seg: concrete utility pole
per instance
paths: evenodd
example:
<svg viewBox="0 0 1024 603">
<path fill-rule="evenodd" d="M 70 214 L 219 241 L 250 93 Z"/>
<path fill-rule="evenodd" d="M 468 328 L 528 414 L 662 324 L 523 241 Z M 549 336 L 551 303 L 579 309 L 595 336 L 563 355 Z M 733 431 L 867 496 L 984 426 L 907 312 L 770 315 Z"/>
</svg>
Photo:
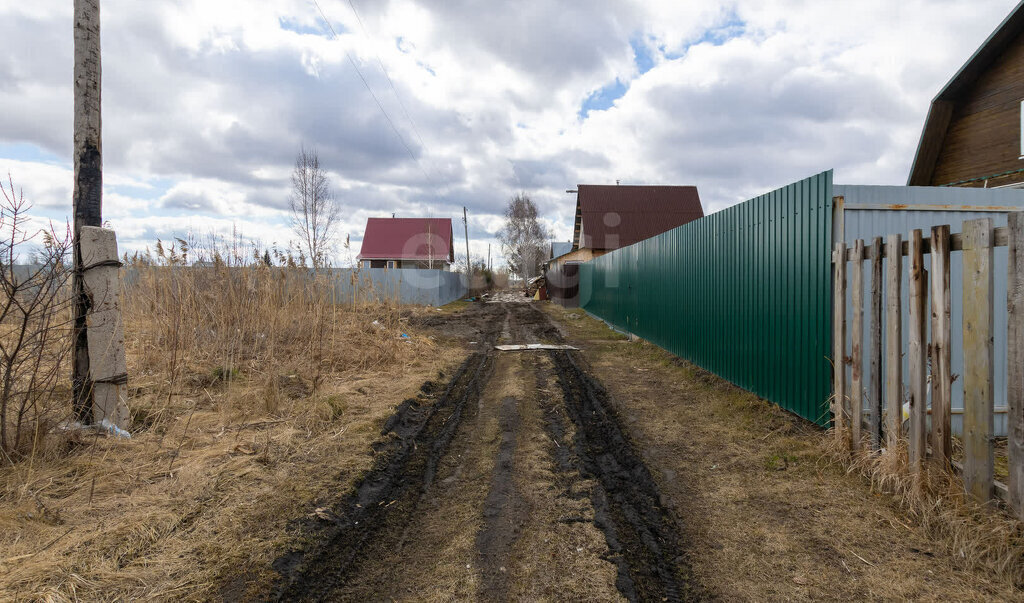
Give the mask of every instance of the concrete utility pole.
<svg viewBox="0 0 1024 603">
<path fill-rule="evenodd" d="M 471 276 L 471 266 L 469 249 L 468 234 L 468 226 L 467 211 L 464 205 L 464 223 L 465 233 L 467 264 L 467 276 Z"/>
<path fill-rule="evenodd" d="M 73 401 L 75 414 L 84 424 L 92 421 L 93 384 L 90 377 L 87 332 L 87 315 L 91 307 L 90 298 L 85 294 L 81 244 L 81 227 L 86 226 L 101 227 L 102 183 L 101 137 L 101 69 L 99 0 L 74 0 L 74 160 L 75 180 L 73 198 L 73 259 L 74 263 L 73 282 Z"/>
<path fill-rule="evenodd" d="M 82 423 L 100 423 L 105 420 L 114 427 L 125 428 L 129 420 L 126 399 L 127 376 L 120 299 L 119 266 L 115 232 L 102 228 L 101 64 L 99 0 L 74 0 L 74 158 L 75 180 L 73 199 L 74 227 L 73 238 L 73 406 L 76 417 Z"/>
</svg>

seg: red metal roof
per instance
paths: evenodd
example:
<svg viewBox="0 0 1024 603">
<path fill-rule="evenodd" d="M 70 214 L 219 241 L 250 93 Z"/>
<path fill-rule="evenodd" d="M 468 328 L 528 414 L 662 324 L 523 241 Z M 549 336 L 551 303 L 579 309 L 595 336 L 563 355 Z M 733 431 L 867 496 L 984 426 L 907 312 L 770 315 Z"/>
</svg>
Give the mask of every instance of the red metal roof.
<svg viewBox="0 0 1024 603">
<path fill-rule="evenodd" d="M 573 242 L 575 248 L 614 250 L 654 236 L 700 218 L 704 216 L 697 188 L 690 186 L 578 185 L 576 219 Z M 581 225 L 583 238 L 580 242 Z"/>
<path fill-rule="evenodd" d="M 368 218 L 358 259 L 445 260 L 453 263 L 452 232 L 451 218 Z"/>
</svg>

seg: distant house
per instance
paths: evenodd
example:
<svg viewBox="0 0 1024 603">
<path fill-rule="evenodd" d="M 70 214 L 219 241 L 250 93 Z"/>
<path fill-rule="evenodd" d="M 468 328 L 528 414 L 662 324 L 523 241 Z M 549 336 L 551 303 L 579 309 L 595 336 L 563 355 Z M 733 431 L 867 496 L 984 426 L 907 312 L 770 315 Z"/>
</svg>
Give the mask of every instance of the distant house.
<svg viewBox="0 0 1024 603">
<path fill-rule="evenodd" d="M 449 270 L 454 261 L 452 241 L 453 236 L 451 218 L 368 218 L 360 252 L 357 258 L 363 268 L 428 268 Z"/>
<path fill-rule="evenodd" d="M 549 261 L 545 272 L 550 300 L 566 307 L 578 307 L 579 289 L 579 264 L 588 261 L 617 249 L 657 235 L 700 218 L 704 216 L 697 189 L 693 186 L 654 186 L 578 185 L 573 241 L 568 251 L 554 255 L 554 243 L 552 247 L 553 256 Z"/>
<path fill-rule="evenodd" d="M 578 185 L 572 251 L 560 258 L 560 262 L 586 261 L 685 224 L 704 216 L 696 186 L 596 185 Z"/>
<path fill-rule="evenodd" d="M 926 120 L 908 181 L 910 186 L 1024 187 L 1024 10 L 1022 1 L 953 77 L 933 100 Z"/>
<path fill-rule="evenodd" d="M 547 261 L 550 261 L 560 257 L 572 251 L 573 247 L 573 242 L 563 242 L 551 241 L 549 248 L 549 252 Z"/>
</svg>

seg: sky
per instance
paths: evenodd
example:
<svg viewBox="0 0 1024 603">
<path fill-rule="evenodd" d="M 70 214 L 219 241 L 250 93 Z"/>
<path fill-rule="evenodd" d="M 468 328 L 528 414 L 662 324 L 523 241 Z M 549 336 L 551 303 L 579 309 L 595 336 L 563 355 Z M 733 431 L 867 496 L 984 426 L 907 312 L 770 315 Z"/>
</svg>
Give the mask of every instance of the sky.
<svg viewBox="0 0 1024 603">
<path fill-rule="evenodd" d="M 175 2 L 101 0 L 104 220 L 117 231 L 122 251 L 153 248 L 157 239 L 234 233 L 280 248 L 297 239 L 289 226 L 290 173 L 299 148 L 316 149 L 344 211 L 338 239 L 351 238 L 351 251 L 338 246 L 333 262 L 344 266 L 357 253 L 368 216 L 451 217 L 457 235 L 462 235 L 462 207 L 468 208 L 471 255 L 500 259 L 495 238 L 509 197 L 523 191 L 537 203 L 546 225 L 557 241 L 572 237 L 576 184 L 696 184 L 707 214 L 821 171 L 834 168 L 837 184 L 905 184 L 930 101 L 1016 4 L 1013 0 L 909 0 L 705 2 L 693 0 L 593 0 L 589 2 L 450 0 L 323 0 L 308 0 L 179 0 Z M 33 224 L 64 223 L 72 211 L 73 1 L 0 1 L 0 169 L 33 204 Z"/>
</svg>

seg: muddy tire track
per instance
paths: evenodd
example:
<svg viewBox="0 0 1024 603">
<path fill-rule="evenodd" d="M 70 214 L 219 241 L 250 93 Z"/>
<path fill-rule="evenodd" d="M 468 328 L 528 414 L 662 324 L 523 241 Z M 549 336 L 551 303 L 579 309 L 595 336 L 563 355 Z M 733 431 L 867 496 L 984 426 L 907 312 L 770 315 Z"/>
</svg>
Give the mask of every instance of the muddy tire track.
<svg viewBox="0 0 1024 603">
<path fill-rule="evenodd" d="M 402 402 L 381 429 L 382 439 L 373 444 L 377 459 L 373 466 L 354 486 L 354 490 L 330 507 L 331 521 L 326 527 L 311 521 L 299 528 L 311 543 L 308 547 L 287 553 L 274 562 L 273 567 L 281 577 L 272 598 L 278 600 L 322 600 L 328 597 L 358 565 L 367 543 L 386 529 L 402 531 L 414 513 L 419 501 L 433 481 L 439 461 L 443 458 L 462 418 L 465 407 L 479 400 L 492 364 L 491 346 L 498 335 L 493 327 L 488 327 L 482 351 L 471 353 L 432 403 L 412 399 Z M 496 308 L 489 313 L 500 314 L 504 309 Z"/>
<path fill-rule="evenodd" d="M 476 540 L 483 580 L 481 594 L 484 599 L 495 601 L 505 599 L 509 588 L 509 569 L 510 551 L 518 538 L 526 517 L 528 509 L 515 484 L 517 439 L 521 423 L 517 399 L 510 396 L 502 400 L 499 417 L 500 442 L 491 483 L 483 511 L 484 525 L 477 535 Z"/>
<path fill-rule="evenodd" d="M 480 499 L 465 508 L 462 521 L 477 508 L 481 522 L 465 552 L 477 555 L 477 598 L 504 601 L 514 592 L 528 592 L 524 572 L 558 573 L 558 552 L 551 547 L 543 560 L 529 552 L 549 542 L 543 535 L 556 526 L 591 524 L 599 529 L 558 528 L 563 537 L 587 546 L 591 561 L 574 561 L 586 573 L 574 579 L 588 587 L 573 596 L 611 591 L 615 570 L 599 559 L 606 559 L 617 566 L 616 589 L 629 600 L 685 601 L 704 598 L 693 585 L 678 524 L 662 503 L 655 481 L 623 429 L 601 385 L 587 373 L 577 352 L 549 352 L 518 363 L 520 373 L 509 372 L 507 361 L 496 359 L 493 344 L 500 333 L 519 342 L 561 341 L 561 335 L 546 315 L 526 303 L 473 308 L 454 320 L 471 321 L 476 331 L 487 333 L 434 401 L 406 400 L 384 426 L 373 468 L 330 509 L 334 519 L 325 527 L 322 521 L 305 527 L 309 545 L 279 558 L 273 566 L 282 577 L 275 595 L 278 600 L 314 600 L 361 597 L 375 591 L 377 597 L 415 597 L 440 566 L 431 565 L 430 546 L 440 537 L 468 537 L 463 524 L 438 522 L 436 508 L 466 498 L 451 491 L 475 480 Z M 485 398 L 492 422 L 496 417 L 494 462 L 481 464 L 479 423 Z M 490 472 L 461 477 L 457 470 L 437 486 L 431 487 L 440 467 L 459 466 L 468 459 Z M 406 553 L 419 562 L 416 580 L 387 585 Z M 503 395 L 499 389 L 532 372 L 532 395 L 520 396 L 522 386 Z M 559 578 L 544 582 L 555 596 L 580 587 Z M 529 465 L 535 479 L 547 461 L 551 478 L 521 482 Z M 434 528 L 428 537 L 418 528 L 425 521 Z M 546 479 L 550 485 L 546 491 L 535 486 Z M 450 573 L 448 579 L 473 580 Z M 534 517 L 537 509 L 545 509 L 544 517 Z M 495 365 L 504 367 L 494 376 Z"/>
<path fill-rule="evenodd" d="M 593 489 L 591 498 L 595 511 L 595 522 L 605 534 L 611 558 L 619 568 L 617 588 L 629 601 L 681 601 L 702 600 L 707 597 L 695 585 L 677 523 L 662 502 L 656 482 L 633 444 L 625 433 L 603 387 L 582 368 L 576 352 L 550 351 L 549 355 L 555 367 L 564 394 L 566 411 L 576 427 L 575 450 L 582 475 L 596 479 L 601 486 Z"/>
</svg>

